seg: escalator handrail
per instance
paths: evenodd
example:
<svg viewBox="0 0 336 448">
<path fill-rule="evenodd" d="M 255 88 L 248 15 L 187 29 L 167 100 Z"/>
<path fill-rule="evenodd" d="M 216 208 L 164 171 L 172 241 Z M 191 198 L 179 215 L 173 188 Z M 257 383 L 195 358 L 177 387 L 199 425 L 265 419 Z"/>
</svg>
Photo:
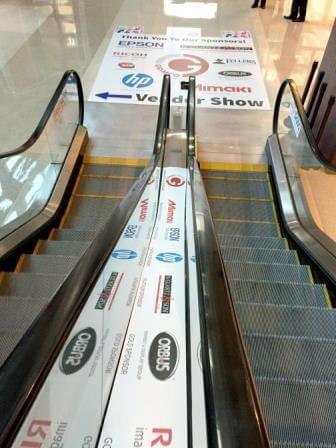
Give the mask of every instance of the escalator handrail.
<svg viewBox="0 0 336 448">
<path fill-rule="evenodd" d="M 170 119 L 170 97 L 171 93 L 170 80 L 170 75 L 164 75 L 163 80 L 162 89 L 161 93 L 160 106 L 157 123 L 153 153 L 158 154 L 160 153 L 164 144 L 165 139 L 166 131 L 169 127 Z"/>
<path fill-rule="evenodd" d="M 198 284 L 198 292 L 200 313 L 201 349 L 205 393 L 208 439 L 208 447 L 219 448 L 223 446 L 232 446 L 266 448 L 270 447 L 266 426 L 260 405 L 257 392 L 235 310 L 233 301 L 214 228 L 210 210 L 195 153 L 195 78 L 190 77 L 188 87 L 187 116 L 188 150 L 189 148 L 188 166 L 190 174 L 195 235 L 196 265 Z M 226 361 L 236 369 L 234 377 L 228 386 L 223 377 L 227 368 Z M 224 326 L 227 317 L 231 326 L 230 334 L 225 334 L 226 329 Z M 231 348 L 225 341 L 228 336 L 236 343 Z M 230 403 L 228 396 L 228 390 L 224 387 L 231 387 L 230 394 L 233 398 Z M 214 309 L 214 303 L 220 305 L 211 316 L 211 308 Z M 198 216 L 202 217 L 202 226 L 197 225 Z M 233 409 L 238 412 L 235 416 Z M 238 419 L 242 425 L 237 424 Z M 237 371 L 241 372 L 240 378 Z"/>
<path fill-rule="evenodd" d="M 0 446 L 4 448 L 10 447 L 19 429 L 70 333 L 74 324 L 85 304 L 92 287 L 106 261 L 116 244 L 156 167 L 161 166 L 164 146 L 164 142 L 160 142 L 160 153 L 155 153 L 158 141 L 155 141 L 153 157 L 150 162 L 128 193 L 111 215 L 104 226 L 81 257 L 79 261 L 49 302 L 47 306 L 25 334 L 0 370 Z M 166 129 L 162 129 L 162 123 L 169 124 L 170 84 L 170 76 L 165 76 L 163 81 L 157 131 L 159 138 L 166 135 Z"/>
<path fill-rule="evenodd" d="M 84 100 L 82 84 L 78 73 L 74 70 L 67 70 L 62 77 L 38 124 L 28 140 L 15 149 L 0 153 L 0 159 L 21 154 L 25 152 L 31 148 L 41 136 L 50 118 L 54 111 L 58 101 L 70 77 L 73 77 L 77 88 L 79 104 L 79 112 L 77 125 L 82 125 L 84 117 Z"/>
<path fill-rule="evenodd" d="M 282 83 L 279 89 L 275 102 L 274 108 L 272 129 L 274 134 L 278 137 L 279 123 L 279 117 L 280 111 L 283 95 L 287 87 L 289 87 L 291 94 L 293 98 L 306 136 L 310 147 L 315 156 L 321 164 L 325 166 L 334 171 L 336 171 L 336 167 L 331 164 L 325 157 L 321 151 L 314 136 L 312 129 L 303 106 L 301 98 L 298 91 L 297 85 L 293 79 L 285 79 Z"/>
</svg>

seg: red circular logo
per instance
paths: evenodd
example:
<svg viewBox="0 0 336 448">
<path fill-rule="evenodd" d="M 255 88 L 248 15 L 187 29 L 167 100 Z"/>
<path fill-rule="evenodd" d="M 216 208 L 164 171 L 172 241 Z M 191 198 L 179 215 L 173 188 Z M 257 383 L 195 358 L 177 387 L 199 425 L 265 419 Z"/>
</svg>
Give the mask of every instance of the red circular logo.
<svg viewBox="0 0 336 448">
<path fill-rule="evenodd" d="M 156 68 L 162 72 L 174 76 L 180 76 L 185 77 L 191 75 L 196 76 L 206 72 L 209 68 L 209 65 L 207 61 L 199 56 L 187 54 L 172 54 L 161 57 L 156 64 Z"/>
<path fill-rule="evenodd" d="M 179 187 L 185 184 L 185 180 L 181 177 L 176 175 L 170 175 L 166 180 L 167 184 L 174 187 Z"/>
<path fill-rule="evenodd" d="M 131 69 L 135 68 L 135 65 L 131 62 L 121 62 L 117 65 L 121 68 L 126 69 Z"/>
</svg>

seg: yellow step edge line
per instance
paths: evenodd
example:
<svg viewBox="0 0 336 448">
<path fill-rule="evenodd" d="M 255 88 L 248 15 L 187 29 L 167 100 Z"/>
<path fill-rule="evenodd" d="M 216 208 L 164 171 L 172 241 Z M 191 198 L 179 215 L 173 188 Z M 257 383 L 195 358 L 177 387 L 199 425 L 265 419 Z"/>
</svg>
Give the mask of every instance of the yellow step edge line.
<svg viewBox="0 0 336 448">
<path fill-rule="evenodd" d="M 21 272 L 22 267 L 25 259 L 25 254 L 21 254 L 15 268 L 14 272 L 17 272 L 15 273 Z"/>
<path fill-rule="evenodd" d="M 306 265 L 306 266 L 308 273 L 309 278 L 311 283 L 314 284 L 315 284 L 311 268 L 309 265 Z"/>
<path fill-rule="evenodd" d="M 322 285 L 322 289 L 327 303 L 327 305 L 329 309 L 333 309 L 332 304 L 328 290 L 326 286 L 327 285 Z"/>
<path fill-rule="evenodd" d="M 211 162 L 205 162 L 200 161 L 200 166 L 202 170 L 211 170 L 218 171 L 222 170 L 231 171 L 254 172 L 268 172 L 268 164 L 251 164 L 233 163 Z"/>
<path fill-rule="evenodd" d="M 88 164 L 111 165 L 118 165 L 133 166 L 133 167 L 137 166 L 141 167 L 149 165 L 148 164 L 149 160 L 145 159 L 127 158 L 104 157 L 102 156 L 94 156 L 86 155 L 88 156 L 84 156 L 84 164 Z"/>
<path fill-rule="evenodd" d="M 290 249 L 289 244 L 287 238 L 283 238 L 285 242 L 285 245 L 286 249 Z"/>
<path fill-rule="evenodd" d="M 57 229 L 56 228 L 52 228 L 48 236 L 48 240 L 52 240 L 54 237 L 55 233 Z"/>
<path fill-rule="evenodd" d="M 138 178 L 134 176 L 125 176 L 109 175 L 103 176 L 105 175 L 96 175 L 88 174 L 84 174 L 80 177 L 85 178 L 97 178 L 102 179 L 100 178 L 107 179 L 111 179 L 130 180 L 134 180 Z"/>
<path fill-rule="evenodd" d="M 268 179 L 259 179 L 243 178 L 245 179 L 229 177 L 221 176 L 209 176 L 205 175 L 201 177 L 204 179 L 202 180 L 224 180 L 231 181 L 248 182 L 269 182 Z"/>
<path fill-rule="evenodd" d="M 59 227 L 62 228 L 67 217 L 70 212 L 74 198 L 73 194 L 70 198 L 65 211 L 63 216 L 60 222 L 60 223 Z"/>
<path fill-rule="evenodd" d="M 0 272 L 0 285 L 4 280 L 5 276 L 5 272 L 1 271 L 3 272 Z"/>
<path fill-rule="evenodd" d="M 114 195 L 107 195 L 89 194 L 76 194 L 75 197 L 93 198 L 106 199 L 122 199 L 126 196 Z"/>
<path fill-rule="evenodd" d="M 275 206 L 274 201 L 271 201 L 272 206 L 272 210 L 274 218 L 275 221 L 278 222 L 278 219 L 276 210 Z"/>
<path fill-rule="evenodd" d="M 73 188 L 72 193 L 73 195 L 74 193 L 74 191 L 75 193 L 77 189 L 82 176 L 82 173 L 84 169 L 84 165 L 82 165 L 79 172 Z"/>
<path fill-rule="evenodd" d="M 34 249 L 33 254 L 39 254 L 39 252 L 41 248 L 42 244 L 44 240 L 38 240 L 36 244 Z"/>
<path fill-rule="evenodd" d="M 295 251 L 297 250 L 293 251 L 298 265 L 302 264 L 300 262 L 299 256 L 297 251 Z"/>
<path fill-rule="evenodd" d="M 208 194 L 208 199 L 216 199 L 223 200 L 228 199 L 238 201 L 243 201 L 262 202 L 269 202 L 273 201 L 271 199 L 257 198 L 241 197 L 227 196 L 209 195 Z"/>
<path fill-rule="evenodd" d="M 214 221 L 225 222 L 235 222 L 242 223 L 261 224 L 276 224 L 275 222 L 271 221 L 267 221 L 249 220 L 243 220 L 232 218 L 214 218 Z"/>
<path fill-rule="evenodd" d="M 282 235 L 280 225 L 278 221 L 275 221 L 276 229 L 277 227 L 278 236 L 281 237 L 282 237 Z"/>
<path fill-rule="evenodd" d="M 268 181 L 268 183 L 269 193 L 272 200 L 274 200 L 273 193 L 270 181 Z"/>
</svg>

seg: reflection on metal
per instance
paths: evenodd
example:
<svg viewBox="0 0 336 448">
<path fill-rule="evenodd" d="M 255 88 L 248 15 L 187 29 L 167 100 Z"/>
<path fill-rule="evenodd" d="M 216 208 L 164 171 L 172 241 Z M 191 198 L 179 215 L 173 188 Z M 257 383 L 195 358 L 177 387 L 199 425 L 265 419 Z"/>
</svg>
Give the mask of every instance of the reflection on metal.
<svg viewBox="0 0 336 448">
<path fill-rule="evenodd" d="M 267 149 L 273 169 L 276 188 L 279 198 L 280 207 L 286 228 L 292 237 L 319 266 L 334 284 L 336 281 L 336 243 L 326 236 L 315 224 L 307 206 L 304 200 L 304 193 L 297 183 L 295 188 L 291 189 L 288 177 L 281 152 L 279 141 L 275 134 L 268 138 Z"/>
<path fill-rule="evenodd" d="M 87 130 L 82 126 L 78 126 L 75 136 L 73 140 L 67 157 L 59 174 L 56 185 L 53 178 L 51 181 L 54 188 L 50 197 L 50 190 L 47 191 L 47 198 L 42 194 L 34 208 L 29 210 L 18 217 L 14 223 L 15 227 L 13 228 L 9 225 L 4 227 L 0 232 L 5 232 L 6 236 L 1 239 L 0 244 L 0 257 L 4 257 L 8 255 L 20 244 L 47 225 L 55 216 L 59 209 L 67 186 L 77 159 L 82 150 L 86 146 L 87 140 Z"/>
</svg>

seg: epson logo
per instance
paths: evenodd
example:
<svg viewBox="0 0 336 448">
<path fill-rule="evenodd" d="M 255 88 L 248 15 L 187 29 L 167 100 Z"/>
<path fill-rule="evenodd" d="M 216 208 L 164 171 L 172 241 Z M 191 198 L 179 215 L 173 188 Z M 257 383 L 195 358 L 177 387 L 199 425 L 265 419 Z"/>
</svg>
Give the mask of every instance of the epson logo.
<svg viewBox="0 0 336 448">
<path fill-rule="evenodd" d="M 176 203 L 173 201 L 169 199 L 168 202 L 167 220 L 166 221 L 167 223 L 172 224 L 174 220 L 174 216 L 176 208 Z"/>
<path fill-rule="evenodd" d="M 171 241 L 180 241 L 180 228 L 174 227 L 173 227 L 169 229 L 168 238 Z"/>
<path fill-rule="evenodd" d="M 123 236 L 125 237 L 123 238 L 131 239 L 135 238 L 137 232 L 138 226 L 136 225 L 128 225 L 126 228 Z"/>
<path fill-rule="evenodd" d="M 155 337 L 150 347 L 149 354 L 149 365 L 151 372 L 155 378 L 161 381 L 164 381 L 168 379 L 174 374 L 177 367 L 178 361 L 178 346 L 173 336 L 165 332 L 162 332 Z"/>
<path fill-rule="evenodd" d="M 146 219 L 148 211 L 148 204 L 149 200 L 147 199 L 145 199 L 141 201 L 140 206 L 140 213 L 139 220 L 140 222 L 144 222 Z"/>
<path fill-rule="evenodd" d="M 96 334 L 94 328 L 89 327 L 84 329 L 79 332 L 71 339 L 66 348 L 63 354 L 60 367 L 64 374 L 69 375 L 77 372 L 84 366 L 91 356 L 95 348 L 96 344 Z"/>
</svg>

